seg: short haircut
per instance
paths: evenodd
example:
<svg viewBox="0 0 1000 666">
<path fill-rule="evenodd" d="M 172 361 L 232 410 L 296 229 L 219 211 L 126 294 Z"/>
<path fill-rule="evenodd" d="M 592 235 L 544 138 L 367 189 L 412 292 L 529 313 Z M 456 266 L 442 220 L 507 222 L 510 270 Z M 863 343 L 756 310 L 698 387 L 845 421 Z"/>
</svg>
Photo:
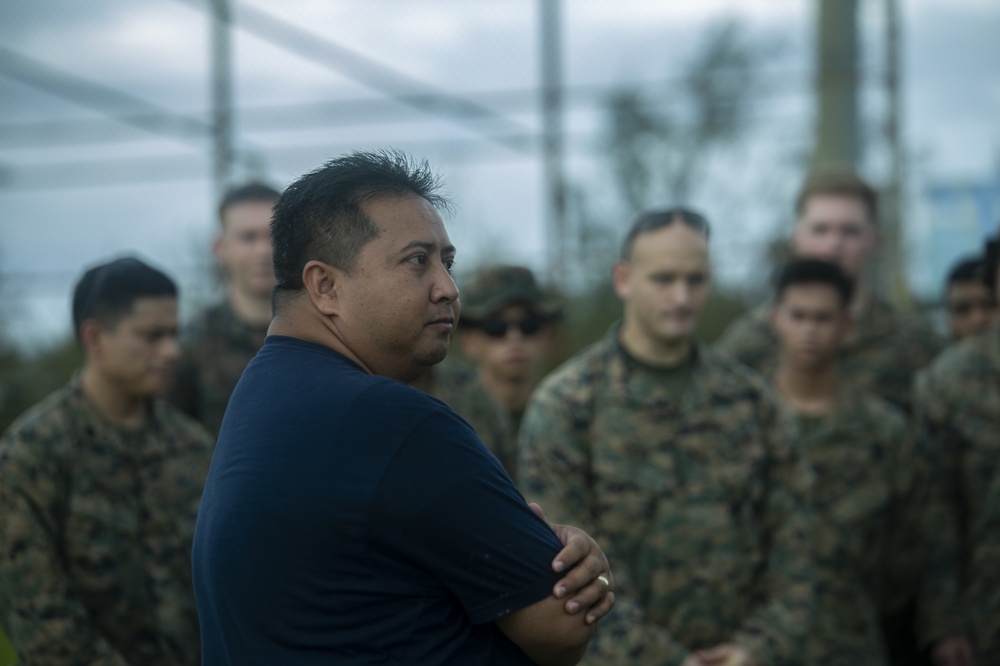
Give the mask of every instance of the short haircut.
<svg viewBox="0 0 1000 666">
<path fill-rule="evenodd" d="M 836 291 L 842 304 L 845 308 L 849 306 L 854 290 L 854 281 L 838 266 L 829 262 L 813 259 L 804 259 L 794 261 L 786 265 L 779 273 L 776 282 L 776 301 L 780 302 L 786 290 L 790 287 L 809 284 L 820 284 L 829 286 Z"/>
<path fill-rule="evenodd" d="M 437 209 L 447 208 L 450 202 L 439 192 L 440 180 L 425 161 L 416 163 L 403 153 L 396 151 L 362 152 L 358 151 L 330 160 L 321 167 L 301 177 L 287 188 L 275 206 L 271 229 L 274 268 L 276 277 L 275 305 L 283 292 L 303 290 L 302 271 L 309 261 L 318 260 L 348 272 L 352 272 L 362 247 L 379 236 L 379 230 L 363 209 L 364 204 L 378 197 L 414 195 L 424 198 Z"/>
<path fill-rule="evenodd" d="M 987 282 L 986 267 L 986 260 L 982 257 L 975 256 L 963 258 L 956 262 L 949 271 L 947 277 L 946 286 L 949 287 L 954 283 L 959 282 Z"/>
<path fill-rule="evenodd" d="M 622 261 L 629 261 L 636 238 L 640 235 L 680 222 L 702 234 L 707 241 L 710 236 L 710 224 L 704 216 L 690 209 L 678 206 L 666 209 L 647 211 L 639 214 L 633 222 L 621 246 L 620 257 Z"/>
<path fill-rule="evenodd" d="M 81 324 L 88 319 L 96 319 L 106 328 L 113 329 L 123 317 L 130 313 L 137 299 L 149 297 L 177 297 L 178 290 L 173 280 L 163 272 L 134 257 L 124 257 L 92 267 L 85 272 L 74 288 L 72 311 L 75 337 L 80 341 Z"/>
<path fill-rule="evenodd" d="M 230 188 L 223 197 L 219 205 L 218 212 L 220 223 L 224 224 L 224 216 L 228 208 L 234 205 L 246 202 L 253 202 L 274 203 L 280 198 L 281 192 L 265 183 L 253 182 L 238 187 Z"/>
<path fill-rule="evenodd" d="M 798 216 L 802 215 L 808 198 L 818 195 L 840 195 L 853 197 L 861 201 L 868 210 L 872 224 L 877 226 L 878 204 L 878 196 L 876 191 L 853 170 L 841 167 L 821 167 L 811 172 L 800 190 L 795 203 L 795 211 Z"/>
</svg>

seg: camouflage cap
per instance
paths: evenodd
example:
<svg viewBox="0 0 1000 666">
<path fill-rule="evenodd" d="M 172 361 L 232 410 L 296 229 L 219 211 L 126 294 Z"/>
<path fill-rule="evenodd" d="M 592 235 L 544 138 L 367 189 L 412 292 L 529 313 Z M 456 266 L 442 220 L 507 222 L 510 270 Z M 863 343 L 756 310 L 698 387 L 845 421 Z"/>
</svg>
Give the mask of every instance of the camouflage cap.
<svg viewBox="0 0 1000 666">
<path fill-rule="evenodd" d="M 472 277 L 467 285 L 461 291 L 462 317 L 471 320 L 482 320 L 510 305 L 523 305 L 538 315 L 550 319 L 558 318 L 561 308 L 549 298 L 539 287 L 531 270 L 523 266 L 499 265 L 478 270 Z"/>
</svg>

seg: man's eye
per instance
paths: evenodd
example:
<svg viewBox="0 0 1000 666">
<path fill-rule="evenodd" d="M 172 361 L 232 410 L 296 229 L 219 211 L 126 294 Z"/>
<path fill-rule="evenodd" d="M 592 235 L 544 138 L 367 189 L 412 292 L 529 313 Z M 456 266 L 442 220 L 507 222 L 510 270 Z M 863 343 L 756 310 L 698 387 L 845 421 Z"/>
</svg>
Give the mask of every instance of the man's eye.
<svg viewBox="0 0 1000 666">
<path fill-rule="evenodd" d="M 427 258 L 425 254 L 420 254 L 418 255 L 414 255 L 407 259 L 408 262 L 418 265 L 423 266 L 427 264 Z"/>
<path fill-rule="evenodd" d="M 455 260 L 453 259 L 446 259 L 444 262 L 446 269 L 449 273 L 452 273 L 455 265 Z"/>
</svg>

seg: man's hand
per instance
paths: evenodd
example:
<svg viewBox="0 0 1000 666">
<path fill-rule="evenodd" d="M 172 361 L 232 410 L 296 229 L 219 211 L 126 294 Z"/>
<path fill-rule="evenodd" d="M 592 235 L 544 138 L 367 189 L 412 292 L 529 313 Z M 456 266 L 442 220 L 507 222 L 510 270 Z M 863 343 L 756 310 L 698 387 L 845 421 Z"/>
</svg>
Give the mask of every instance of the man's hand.
<svg viewBox="0 0 1000 666">
<path fill-rule="evenodd" d="M 705 650 L 696 651 L 695 656 L 699 665 L 703 666 L 756 666 L 756 662 L 754 662 L 748 651 L 739 645 L 727 643 Z"/>
<path fill-rule="evenodd" d="M 552 594 L 559 599 L 567 598 L 564 607 L 567 613 L 574 614 L 583 610 L 588 611 L 585 620 L 590 625 L 609 613 L 615 603 L 614 579 L 605 555 L 595 540 L 577 527 L 553 524 L 546 519 L 540 507 L 534 503 L 530 503 L 536 514 L 548 523 L 565 547 L 553 559 L 552 567 L 555 572 L 568 571 L 567 575 L 556 583 Z"/>
<path fill-rule="evenodd" d="M 935 645 L 931 653 L 931 660 L 935 666 L 974 666 L 971 647 L 967 639 L 963 636 L 951 636 L 940 641 Z"/>
</svg>

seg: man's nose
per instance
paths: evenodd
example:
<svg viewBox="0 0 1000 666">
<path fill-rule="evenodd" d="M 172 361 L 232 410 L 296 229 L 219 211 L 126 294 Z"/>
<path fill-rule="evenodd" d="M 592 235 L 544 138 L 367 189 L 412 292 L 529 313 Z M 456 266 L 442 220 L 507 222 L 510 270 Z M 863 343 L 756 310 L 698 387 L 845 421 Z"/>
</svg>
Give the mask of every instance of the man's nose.
<svg viewBox="0 0 1000 666">
<path fill-rule="evenodd" d="M 440 301 L 451 302 L 457 301 L 459 296 L 459 290 L 450 272 L 442 265 L 435 279 L 434 285 L 432 289 L 432 302 L 438 302 Z"/>
</svg>

